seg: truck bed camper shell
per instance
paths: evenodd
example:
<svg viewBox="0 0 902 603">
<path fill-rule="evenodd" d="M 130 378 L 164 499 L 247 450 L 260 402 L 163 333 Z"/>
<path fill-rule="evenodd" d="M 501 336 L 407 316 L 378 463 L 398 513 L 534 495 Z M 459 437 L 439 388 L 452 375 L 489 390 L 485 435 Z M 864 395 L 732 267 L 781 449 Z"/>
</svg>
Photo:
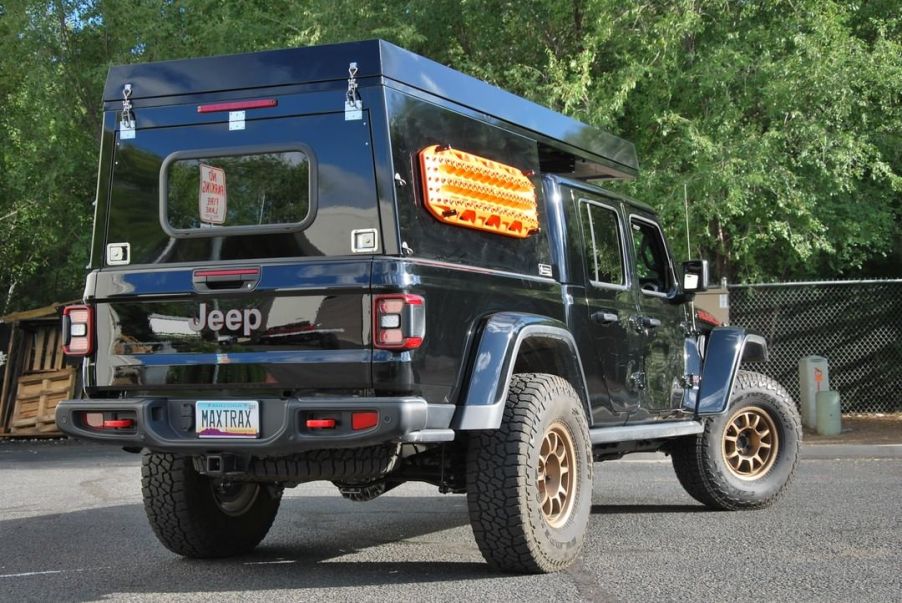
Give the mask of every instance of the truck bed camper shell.
<svg viewBox="0 0 902 603">
<path fill-rule="evenodd" d="M 343 90 L 347 88 L 348 69 L 351 64 L 357 64 L 356 78 L 362 97 L 370 90 L 378 96 L 380 86 L 402 91 L 450 110 L 459 111 L 483 121 L 502 124 L 538 141 L 543 172 L 579 178 L 632 178 L 638 175 L 638 164 L 634 144 L 585 124 L 382 40 L 356 42 L 233 55 L 116 66 L 109 71 L 104 93 L 108 110 L 116 110 L 121 105 L 123 85 L 132 84 L 131 100 L 137 108 L 184 102 L 180 97 L 202 95 L 206 98 L 256 96 L 267 90 L 284 93 L 291 89 Z"/>
</svg>

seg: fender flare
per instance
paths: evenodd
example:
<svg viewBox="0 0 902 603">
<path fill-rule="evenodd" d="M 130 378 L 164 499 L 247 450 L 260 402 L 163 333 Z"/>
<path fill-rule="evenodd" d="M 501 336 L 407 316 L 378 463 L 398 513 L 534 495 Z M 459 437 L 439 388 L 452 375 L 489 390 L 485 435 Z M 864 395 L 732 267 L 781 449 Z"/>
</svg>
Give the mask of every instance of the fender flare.
<svg viewBox="0 0 902 603">
<path fill-rule="evenodd" d="M 762 336 L 748 333 L 742 327 L 720 327 L 712 330 L 708 337 L 699 391 L 695 399 L 694 408 L 684 408 L 694 412 L 696 416 L 716 415 L 725 412 L 731 396 L 736 375 L 742 362 L 767 362 L 768 356 L 766 340 Z"/>
<path fill-rule="evenodd" d="M 509 386 L 519 354 L 524 342 L 546 345 L 556 357 L 563 377 L 571 383 L 582 401 L 590 424 L 591 418 L 587 386 L 577 346 L 572 334 L 562 322 L 548 317 L 525 313 L 502 312 L 491 315 L 483 321 L 476 337 L 475 351 L 472 355 L 451 426 L 457 430 L 474 430 L 497 429 L 501 424 Z"/>
</svg>

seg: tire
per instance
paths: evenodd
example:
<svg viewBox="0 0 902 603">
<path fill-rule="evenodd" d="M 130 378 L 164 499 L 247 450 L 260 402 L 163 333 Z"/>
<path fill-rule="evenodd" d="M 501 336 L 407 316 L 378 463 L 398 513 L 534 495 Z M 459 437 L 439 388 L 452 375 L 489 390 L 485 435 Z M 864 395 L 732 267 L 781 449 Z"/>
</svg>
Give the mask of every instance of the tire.
<svg viewBox="0 0 902 603">
<path fill-rule="evenodd" d="M 526 573 L 543 573 L 557 571 L 568 567 L 580 553 L 591 508 L 593 462 L 587 422 L 582 403 L 571 385 L 560 377 L 544 374 L 515 374 L 511 381 L 501 426 L 498 430 L 477 432 L 471 437 L 467 461 L 467 500 L 472 529 L 481 552 L 490 565 L 503 571 Z M 555 497 L 545 495 L 559 484 L 568 494 Z M 557 469 L 562 466 L 570 468 L 566 473 Z"/>
<path fill-rule="evenodd" d="M 252 551 L 266 535 L 277 513 L 282 491 L 252 482 L 225 484 L 196 472 L 191 457 L 163 453 L 145 452 L 142 459 L 142 491 L 146 513 L 152 528 L 161 543 L 173 553 L 194 558 L 217 558 L 243 554 Z"/>
<path fill-rule="evenodd" d="M 739 371 L 726 413 L 707 420 L 704 432 L 697 437 L 681 438 L 671 450 L 674 469 L 681 484 L 693 498 L 713 509 L 722 510 L 757 509 L 769 506 L 784 494 L 796 468 L 802 434 L 800 417 L 796 407 L 786 390 L 773 379 L 755 372 Z"/>
</svg>

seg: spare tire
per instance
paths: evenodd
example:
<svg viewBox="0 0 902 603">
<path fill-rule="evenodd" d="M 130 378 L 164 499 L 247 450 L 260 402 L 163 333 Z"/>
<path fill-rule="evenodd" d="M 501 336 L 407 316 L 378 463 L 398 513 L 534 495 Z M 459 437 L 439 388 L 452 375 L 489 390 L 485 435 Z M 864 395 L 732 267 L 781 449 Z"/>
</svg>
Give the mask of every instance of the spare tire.
<svg viewBox="0 0 902 603">
<path fill-rule="evenodd" d="M 142 491 L 146 513 L 152 528 L 160 542 L 171 551 L 185 557 L 206 558 L 225 557 L 251 552 L 266 535 L 278 511 L 281 498 L 281 489 L 274 486 L 250 482 L 230 482 L 214 479 L 200 474 L 195 470 L 191 457 L 167 453 L 145 452 L 142 459 Z"/>
</svg>

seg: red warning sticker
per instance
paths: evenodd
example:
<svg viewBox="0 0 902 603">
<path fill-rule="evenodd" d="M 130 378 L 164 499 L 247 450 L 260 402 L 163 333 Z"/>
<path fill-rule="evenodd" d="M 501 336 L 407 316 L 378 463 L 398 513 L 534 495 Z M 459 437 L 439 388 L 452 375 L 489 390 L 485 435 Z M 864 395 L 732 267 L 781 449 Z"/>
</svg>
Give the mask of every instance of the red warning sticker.
<svg viewBox="0 0 902 603">
<path fill-rule="evenodd" d="M 224 224 L 227 210 L 227 198 L 226 177 L 223 169 L 200 163 L 199 209 L 200 219 L 203 223 L 216 224 Z"/>
</svg>

